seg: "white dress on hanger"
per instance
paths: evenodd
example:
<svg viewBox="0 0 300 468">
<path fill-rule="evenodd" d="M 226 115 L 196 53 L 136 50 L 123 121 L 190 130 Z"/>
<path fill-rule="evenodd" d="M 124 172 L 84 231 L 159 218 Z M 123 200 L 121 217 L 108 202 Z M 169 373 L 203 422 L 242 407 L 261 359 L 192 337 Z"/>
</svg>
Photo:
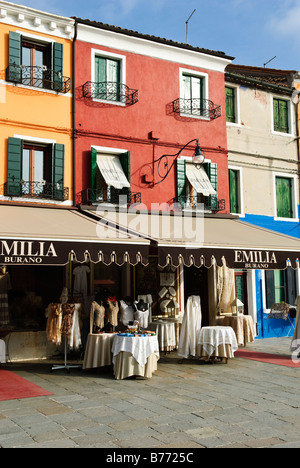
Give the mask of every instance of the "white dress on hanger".
<svg viewBox="0 0 300 468">
<path fill-rule="evenodd" d="M 182 324 L 179 343 L 178 355 L 186 359 L 189 355 L 196 356 L 196 350 L 199 339 L 201 329 L 202 321 L 201 303 L 200 296 L 190 296 L 188 299 Z"/>
</svg>

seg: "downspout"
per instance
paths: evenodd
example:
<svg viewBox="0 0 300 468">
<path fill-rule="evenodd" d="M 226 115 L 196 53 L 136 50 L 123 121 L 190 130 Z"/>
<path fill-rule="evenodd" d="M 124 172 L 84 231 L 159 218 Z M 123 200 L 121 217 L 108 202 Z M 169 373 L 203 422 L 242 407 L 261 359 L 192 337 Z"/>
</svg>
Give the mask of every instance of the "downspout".
<svg viewBox="0 0 300 468">
<path fill-rule="evenodd" d="M 74 36 L 72 46 L 72 134 L 73 146 L 72 150 L 73 168 L 73 206 L 76 206 L 76 148 L 76 92 L 76 73 L 75 54 L 76 50 L 77 28 L 77 23 L 75 19 L 74 30 Z"/>
</svg>

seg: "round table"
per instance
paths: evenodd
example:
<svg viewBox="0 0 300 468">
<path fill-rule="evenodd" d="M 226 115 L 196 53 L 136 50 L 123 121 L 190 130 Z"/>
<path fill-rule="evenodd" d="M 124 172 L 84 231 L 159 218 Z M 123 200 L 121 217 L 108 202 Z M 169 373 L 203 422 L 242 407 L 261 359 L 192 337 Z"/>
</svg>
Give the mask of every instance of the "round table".
<svg viewBox="0 0 300 468">
<path fill-rule="evenodd" d="M 234 352 L 238 350 L 238 346 L 236 336 L 234 331 L 231 327 L 219 326 L 211 326 L 209 327 L 203 327 L 200 332 L 198 345 L 197 348 L 197 355 L 200 357 L 205 357 L 209 360 L 212 356 L 213 357 L 225 358 L 227 363 L 229 358 L 234 358 Z"/>
<path fill-rule="evenodd" d="M 176 349 L 177 345 L 176 341 L 175 324 L 174 322 L 169 322 L 161 320 L 149 323 L 148 329 L 156 332 L 158 339 L 159 345 L 159 349 L 164 352 L 170 352 Z"/>
<path fill-rule="evenodd" d="M 232 327 L 236 335 L 237 341 L 239 346 L 246 346 L 247 342 L 252 342 L 255 340 L 256 332 L 254 322 L 252 316 L 242 315 L 236 316 L 226 316 L 223 321 L 223 325 Z"/>
<path fill-rule="evenodd" d="M 85 353 L 83 365 L 82 369 L 87 369 L 103 367 L 112 365 L 112 345 L 115 338 L 117 336 L 116 333 L 104 333 L 102 334 L 89 334 L 88 337 Z"/>
<path fill-rule="evenodd" d="M 124 334 L 115 336 L 112 348 L 114 371 L 115 379 L 120 380 L 132 376 L 139 376 L 145 378 L 151 378 L 153 373 L 157 370 L 157 362 L 159 359 L 159 346 L 157 336 L 127 336 Z"/>
</svg>

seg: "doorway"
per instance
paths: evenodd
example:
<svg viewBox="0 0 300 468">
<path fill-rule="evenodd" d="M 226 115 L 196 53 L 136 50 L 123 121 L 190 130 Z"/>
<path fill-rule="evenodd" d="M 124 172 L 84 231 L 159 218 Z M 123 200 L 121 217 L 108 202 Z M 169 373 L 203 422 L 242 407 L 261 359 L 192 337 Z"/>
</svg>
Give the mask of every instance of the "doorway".
<svg viewBox="0 0 300 468">
<path fill-rule="evenodd" d="M 189 296 L 196 295 L 200 296 L 201 301 L 202 319 L 202 327 L 209 326 L 209 310 L 208 287 L 208 271 L 206 267 L 197 268 L 194 266 L 186 267 L 184 271 L 184 284 L 185 306 Z"/>
</svg>

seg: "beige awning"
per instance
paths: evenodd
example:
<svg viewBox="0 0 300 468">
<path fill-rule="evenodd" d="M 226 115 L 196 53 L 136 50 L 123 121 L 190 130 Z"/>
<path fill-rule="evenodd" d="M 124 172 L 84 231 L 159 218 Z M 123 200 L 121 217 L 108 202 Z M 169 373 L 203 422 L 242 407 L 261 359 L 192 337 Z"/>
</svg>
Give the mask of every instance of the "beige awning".
<svg viewBox="0 0 300 468">
<path fill-rule="evenodd" d="M 106 264 L 116 263 L 122 265 L 128 262 L 134 265 L 139 263 L 148 264 L 148 254 L 150 241 L 142 238 L 110 223 L 107 220 L 103 223 L 97 219 L 93 219 L 75 209 L 36 207 L 0 205 L 0 217 L 1 221 L 0 234 L 0 264 L 21 265 L 29 264 L 48 265 L 64 265 L 68 263 L 70 256 L 79 262 L 83 262 L 87 259 L 95 263 L 102 262 Z"/>
<path fill-rule="evenodd" d="M 191 163 L 187 163 L 186 166 L 186 176 L 192 186 L 198 194 L 202 194 L 205 196 L 216 195 L 216 192 L 211 183 L 208 176 L 205 171 L 203 167 L 198 167 Z"/>
<path fill-rule="evenodd" d="M 201 267 L 203 265 L 211 267 L 214 262 L 221 266 L 224 260 L 228 267 L 238 269 L 284 269 L 288 266 L 299 268 L 300 252 L 300 240 L 295 238 L 249 224 L 231 216 L 221 215 L 202 216 L 183 211 L 174 214 L 140 213 L 122 214 L 114 218 L 121 226 L 125 226 L 125 219 L 130 229 L 152 239 L 156 244 L 158 249 L 159 265 L 163 267 L 169 264 Z M 106 212 L 105 215 L 108 220 L 113 215 Z"/>
<path fill-rule="evenodd" d="M 117 189 L 130 188 L 130 184 L 122 168 L 119 156 L 108 155 L 102 154 L 97 154 L 97 164 L 102 175 L 107 185 L 113 187 Z"/>
</svg>

